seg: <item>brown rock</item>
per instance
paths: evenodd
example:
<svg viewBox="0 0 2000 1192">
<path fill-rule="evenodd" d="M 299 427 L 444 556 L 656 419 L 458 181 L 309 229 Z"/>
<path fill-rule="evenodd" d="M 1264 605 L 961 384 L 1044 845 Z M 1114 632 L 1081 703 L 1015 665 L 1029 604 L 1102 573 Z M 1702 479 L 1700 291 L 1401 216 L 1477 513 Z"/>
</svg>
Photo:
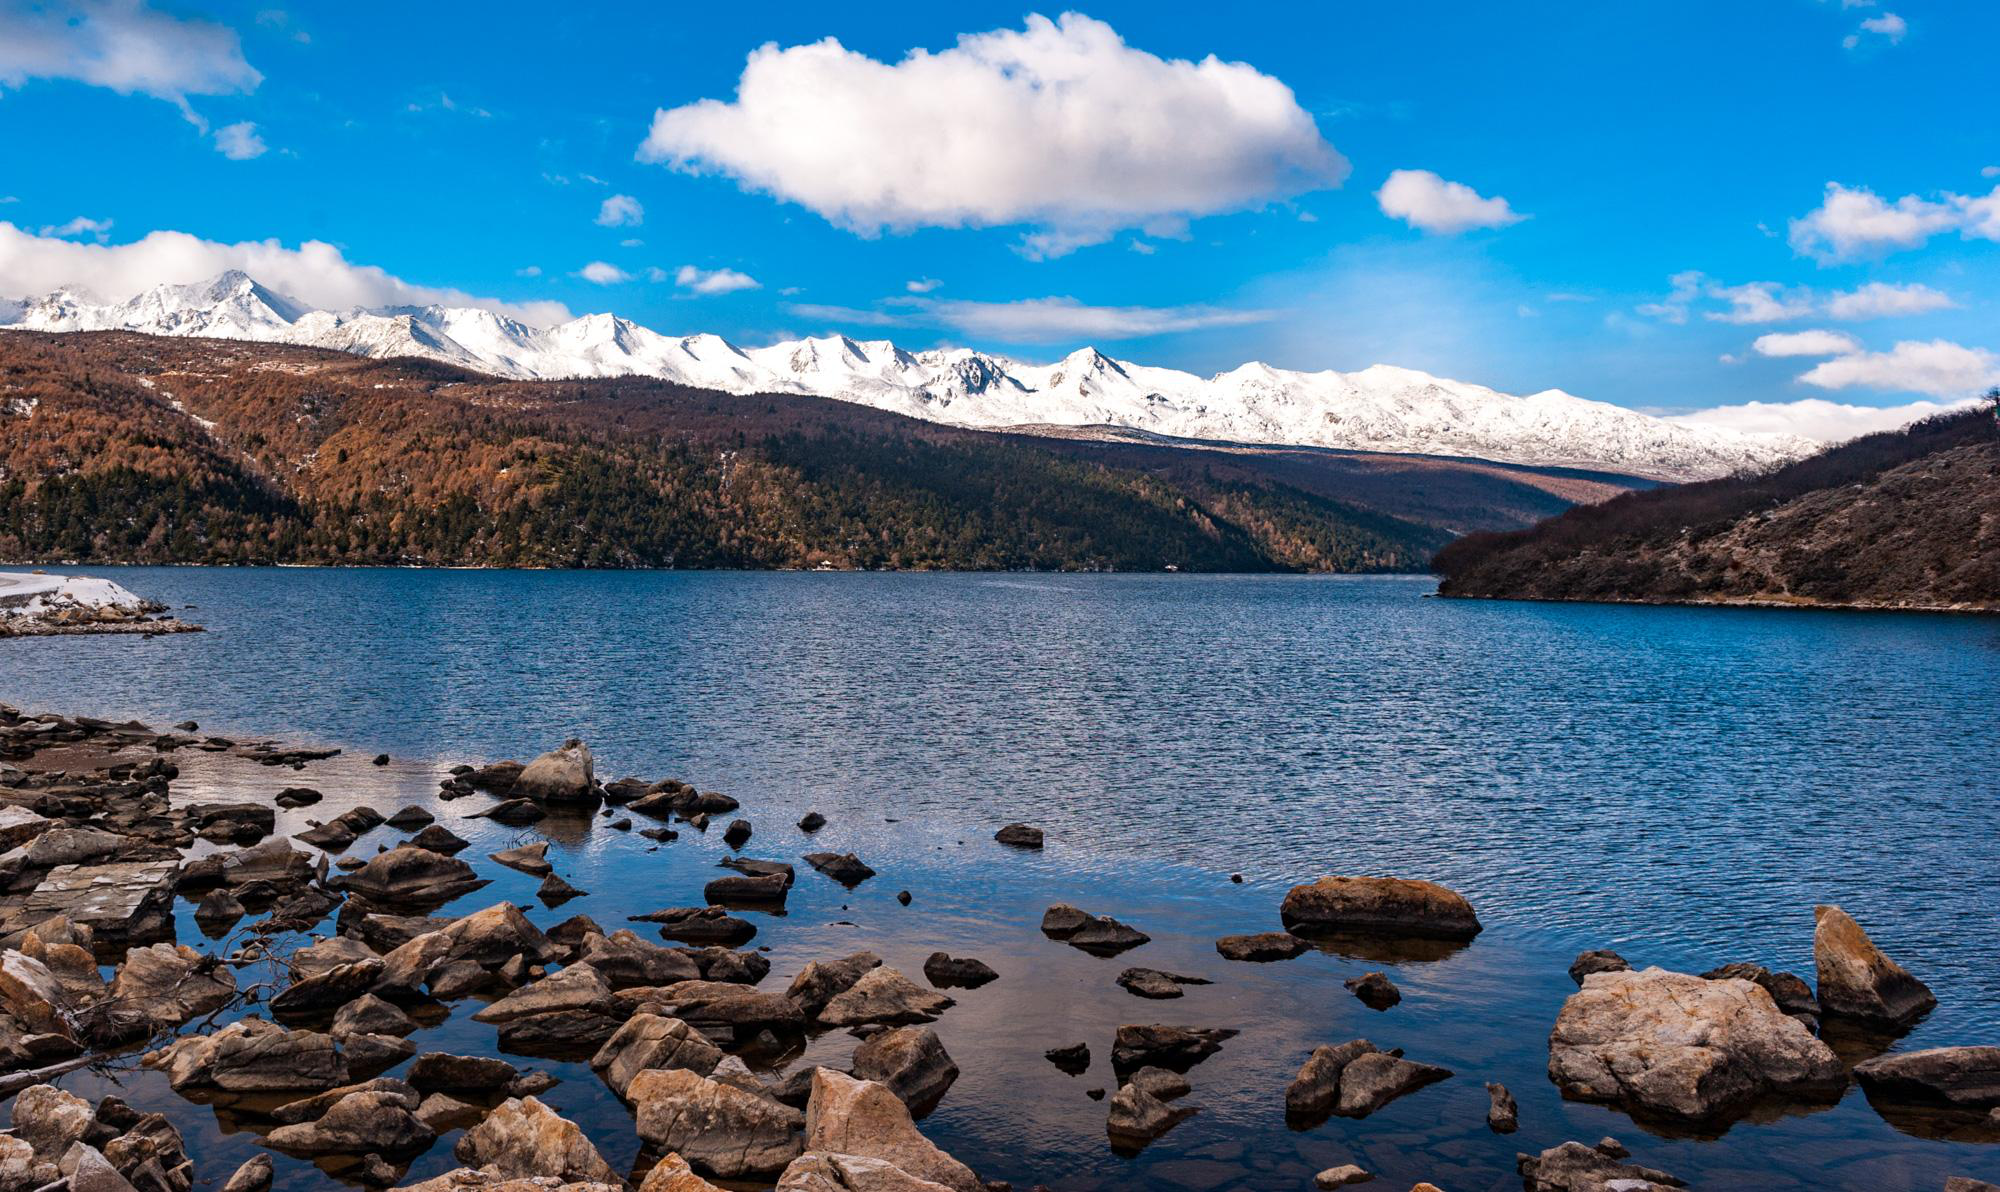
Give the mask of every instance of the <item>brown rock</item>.
<svg viewBox="0 0 2000 1192">
<path fill-rule="evenodd" d="M 1353 933 L 1455 940 L 1472 939 L 1482 928 L 1470 904 L 1457 893 L 1432 882 L 1397 878 L 1328 876 L 1308 885 L 1295 886 L 1285 897 L 1280 912 L 1287 927 L 1303 933 Z"/>
<path fill-rule="evenodd" d="M 1871 1098 L 1889 1101 L 1931 1102 L 1966 1109 L 1989 1109 L 2000 1107 L 2000 1046 L 1961 1046 L 1937 1048 L 1880 1056 L 1855 1065 L 1854 1074 Z"/>
<path fill-rule="evenodd" d="M 986 1192 L 974 1172 L 934 1145 L 917 1130 L 904 1103 L 882 1084 L 855 1079 L 826 1068 L 817 1069 L 805 1119 L 805 1150 L 862 1156 L 886 1162 L 913 1176 L 940 1184 L 957 1192 Z"/>
<path fill-rule="evenodd" d="M 832 998 L 818 1014 L 818 1020 L 827 1026 L 845 1027 L 868 1023 L 898 1024 L 931 1021 L 955 1003 L 953 999 L 918 986 L 895 969 L 884 966 L 870 969 L 850 987 Z"/>
<path fill-rule="evenodd" d="M 630 1017 L 593 1057 L 590 1065 L 620 1098 L 627 1096 L 630 1082 L 639 1072 L 649 1069 L 686 1070 L 705 1076 L 712 1073 L 725 1054 L 697 1030 L 681 1019 L 640 1012 Z"/>
<path fill-rule="evenodd" d="M 638 1134 L 650 1144 L 676 1153 L 702 1169 L 728 1179 L 779 1172 L 801 1153 L 804 1114 L 778 1102 L 682 1069 L 639 1071 L 628 1086 L 628 1096 L 636 1108 Z"/>
<path fill-rule="evenodd" d="M 507 1099 L 460 1139 L 453 1152 L 460 1161 L 482 1169 L 492 1168 L 508 1178 L 546 1177 L 568 1181 L 593 1181 L 616 1185 L 622 1184 L 622 1177 L 605 1161 L 580 1128 L 554 1112 L 533 1097 Z"/>
<path fill-rule="evenodd" d="M 1523 1154 L 1517 1156 L 1517 1168 L 1522 1176 L 1525 1192 L 1648 1192 L 1687 1186 L 1683 1182 L 1664 1172 L 1619 1162 L 1624 1156 L 1622 1147 L 1606 1148 L 1602 1142 L 1596 1149 L 1571 1140 L 1534 1156 Z"/>
<path fill-rule="evenodd" d="M 540 755 L 520 771 L 507 791 L 510 795 L 554 803 L 590 802 L 594 799 L 594 759 L 588 746 L 573 737 L 560 748 Z"/>
<path fill-rule="evenodd" d="M 1265 932 L 1260 933 L 1222 937 L 1216 941 L 1216 951 L 1228 960 L 1249 962 L 1266 962 L 1295 958 L 1310 948 L 1309 942 L 1288 932 Z"/>
<path fill-rule="evenodd" d="M 1936 1005 L 1936 998 L 1927 986 L 1879 950 L 1855 921 L 1837 906 L 1815 906 L 1814 952 L 1818 973 L 1818 998 L 1825 1015 L 1856 1020 L 1875 1027 L 1896 1030 L 1907 1028 Z"/>
<path fill-rule="evenodd" d="M 880 1033 L 863 1042 L 853 1053 L 851 1068 L 854 1077 L 883 1084 L 905 1102 L 914 1117 L 925 1116 L 937 1105 L 960 1073 L 932 1028 L 912 1026 Z"/>
</svg>

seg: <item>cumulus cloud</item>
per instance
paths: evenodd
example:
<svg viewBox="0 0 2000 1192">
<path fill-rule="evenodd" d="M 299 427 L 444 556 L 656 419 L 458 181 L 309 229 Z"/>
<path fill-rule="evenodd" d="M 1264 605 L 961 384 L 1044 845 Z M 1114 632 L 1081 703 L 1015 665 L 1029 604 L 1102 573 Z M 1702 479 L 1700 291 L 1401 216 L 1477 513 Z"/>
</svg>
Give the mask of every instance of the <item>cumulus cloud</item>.
<svg viewBox="0 0 2000 1192">
<path fill-rule="evenodd" d="M 1890 45 L 1898 45 L 1908 31 L 1907 20 L 1892 12 L 1886 12 L 1879 16 L 1861 20 L 1858 30 L 1843 39 L 1843 45 L 1850 50 L 1861 45 L 1864 34 L 1871 34 L 1882 38 Z"/>
<path fill-rule="evenodd" d="M 1811 294 L 1800 290 L 1787 290 L 1772 282 L 1757 282 L 1734 286 L 1711 285 L 1706 291 L 1709 296 L 1727 302 L 1729 310 L 1706 313 L 1709 320 L 1736 324 L 1754 324 L 1787 321 L 1808 316 L 1814 309 Z"/>
<path fill-rule="evenodd" d="M 608 285 L 620 283 L 631 280 L 631 274 L 616 266 L 604 261 L 591 261 L 578 271 L 578 276 L 595 284 Z"/>
<path fill-rule="evenodd" d="M 1989 351 L 1940 339 L 1929 341 L 1902 341 L 1886 352 L 1857 352 L 1822 362 L 1798 379 L 1823 389 L 1867 388 L 1895 392 L 1914 392 L 1949 398 L 1968 397 L 2000 383 L 2000 357 Z"/>
<path fill-rule="evenodd" d="M 595 222 L 604 227 L 637 226 L 643 224 L 644 212 L 642 204 L 630 195 L 615 194 L 603 200 Z"/>
<path fill-rule="evenodd" d="M 1527 217 L 1512 210 L 1507 200 L 1501 197 L 1483 197 L 1467 185 L 1446 180 L 1428 170 L 1399 169 L 1392 172 L 1375 196 L 1383 213 L 1429 233 L 1454 234 L 1477 228 L 1494 228 L 1516 223 Z"/>
<path fill-rule="evenodd" d="M 795 303 L 789 309 L 797 315 L 833 322 L 877 326 L 910 325 L 949 327 L 962 333 L 1007 343 L 1036 344 L 1090 339 L 1110 341 L 1270 321 L 1278 312 L 1195 305 L 1157 307 L 1087 305 L 1070 296 L 999 302 L 904 297 L 886 300 L 879 310 Z"/>
<path fill-rule="evenodd" d="M 838 226 L 867 237 L 921 227 L 1029 226 L 1028 254 L 1051 257 L 1128 229 L 1250 207 L 1341 182 L 1349 168 L 1284 83 L 1242 62 L 1167 60 L 1127 45 L 1109 24 L 1068 12 L 1056 20 L 1030 15 L 1023 29 L 961 35 L 954 47 L 936 52 L 916 48 L 893 65 L 847 49 L 833 38 L 789 48 L 770 43 L 750 53 L 733 102 L 710 99 L 657 113 L 637 156 L 689 172 L 725 174 L 746 188 L 801 204 Z"/>
<path fill-rule="evenodd" d="M 101 242 L 105 240 L 113 225 L 113 221 L 109 219 L 97 219 L 78 215 L 64 224 L 43 226 L 40 230 L 40 236 L 50 238 L 62 238 L 88 235 Z"/>
<path fill-rule="evenodd" d="M 1790 222 L 1790 242 L 1796 251 L 1828 263 L 1921 246 L 1936 234 L 1954 231 L 1969 239 L 2000 240 L 2000 186 L 1982 197 L 1945 193 L 1935 200 L 1907 194 L 1891 203 L 1865 188 L 1851 188 L 1829 181 L 1821 206 Z"/>
<path fill-rule="evenodd" d="M 1825 312 L 1836 319 L 1853 320 L 1912 315 L 1950 308 L 1955 305 L 1949 295 L 1922 284 L 1896 285 L 1876 282 L 1866 284 L 1854 290 L 1830 295 L 1825 304 Z"/>
<path fill-rule="evenodd" d="M 723 294 L 736 291 L 761 288 L 759 283 L 747 274 L 731 269 L 702 270 L 692 265 L 681 265 L 674 275 L 675 285 L 701 295 Z"/>
<path fill-rule="evenodd" d="M 1838 403 L 1820 398 L 1809 398 L 1791 402 L 1754 402 L 1713 408 L 1670 417 L 1666 420 L 1687 425 L 1709 426 L 1738 432 L 1799 435 L 1826 443 L 1837 443 L 1871 433 L 1898 429 L 1915 421 L 1961 407 L 1967 403 L 1919 401 L 1896 406 L 1878 407 Z"/>
<path fill-rule="evenodd" d="M 510 303 L 471 295 L 459 290 L 410 284 L 378 267 L 350 263 L 334 245 L 308 240 L 291 249 L 274 240 L 221 243 L 174 231 L 157 231 L 125 244 L 88 244 L 34 233 L 0 220 L 0 296 L 33 297 L 64 287 L 79 287 L 104 300 L 120 301 L 155 285 L 196 283 L 233 269 L 246 272 L 268 286 L 312 306 L 335 309 L 440 303 L 493 310 L 532 323 L 547 324 L 570 317 L 566 308 L 554 302 Z"/>
<path fill-rule="evenodd" d="M 214 135 L 217 151 L 231 160 L 250 160 L 267 152 L 267 147 L 253 122 L 240 122 L 218 129 Z"/>
<path fill-rule="evenodd" d="M 1840 332 L 1820 329 L 1786 333 L 1771 333 L 1760 336 L 1754 341 L 1752 347 L 1755 352 L 1765 357 L 1834 356 L 1852 353 L 1860 350 L 1860 344 L 1852 337 Z"/>
<path fill-rule="evenodd" d="M 935 290 L 942 284 L 939 280 L 930 278 L 921 278 L 908 281 L 905 288 L 909 293 L 918 294 L 927 294 Z"/>
<path fill-rule="evenodd" d="M 176 104 L 191 121 L 202 123 L 187 102 L 187 96 L 242 93 L 254 90 L 263 77 L 244 59 L 237 34 L 227 27 L 203 21 L 184 19 L 156 10 L 142 0 L 55 0 L 36 4 L 13 2 L 0 4 L 0 87 L 20 88 L 30 79 L 64 79 L 107 88 L 122 94 L 143 94 Z"/>
</svg>

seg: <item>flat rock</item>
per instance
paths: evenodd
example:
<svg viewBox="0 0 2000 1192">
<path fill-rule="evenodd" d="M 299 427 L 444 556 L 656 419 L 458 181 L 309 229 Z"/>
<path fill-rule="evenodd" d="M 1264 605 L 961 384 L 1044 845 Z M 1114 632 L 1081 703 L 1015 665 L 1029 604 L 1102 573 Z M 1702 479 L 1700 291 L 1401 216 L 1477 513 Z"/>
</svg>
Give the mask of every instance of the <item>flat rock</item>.
<svg viewBox="0 0 2000 1192">
<path fill-rule="evenodd" d="M 59 915 L 92 928 L 102 941 L 146 941 L 169 935 L 174 882 L 180 865 L 176 859 L 59 866 L 50 870 L 31 892 L 0 899 L 0 934 L 10 934 Z"/>
<path fill-rule="evenodd" d="M 587 964 L 578 963 L 565 968 L 541 980 L 525 986 L 486 1006 L 472 1015 L 474 1021 L 492 1024 L 501 1024 L 538 1015 L 566 1011 L 607 1012 L 613 1007 L 611 987 L 596 970 Z"/>
<path fill-rule="evenodd" d="M 1283 901 L 1280 914 L 1287 928 L 1303 933 L 1352 933 L 1468 941 L 1482 929 L 1471 905 L 1455 891 L 1428 881 L 1380 877 L 1327 876 L 1309 884 L 1293 887 Z"/>
<path fill-rule="evenodd" d="M 1764 989 L 1746 980 L 1715 980 L 1650 968 L 1639 972 L 1602 972 L 1588 975 L 1581 990 L 1566 1000 L 1550 1038 L 1549 1076 L 1568 1098 L 1616 1104 L 1630 1111 L 1696 1122 L 1727 1117 L 1766 1097 L 1818 1098 L 1835 1095 L 1846 1085 L 1846 1073 L 1832 1051 L 1796 1020 L 1784 1014 Z"/>
<path fill-rule="evenodd" d="M 783 904 L 791 884 L 790 878 L 780 874 L 768 874 L 759 876 L 735 875 L 713 879 L 704 885 L 704 899 L 711 904 L 727 906 L 734 905 L 767 906 Z"/>
<path fill-rule="evenodd" d="M 625 928 L 607 936 L 587 936 L 576 958 L 578 963 L 588 965 L 602 976 L 612 990 L 672 984 L 701 978 L 699 966 L 684 953 L 652 944 Z"/>
<path fill-rule="evenodd" d="M 1180 975 L 1152 969 L 1135 967 L 1123 970 L 1116 979 L 1116 984 L 1139 997 L 1157 1000 L 1180 998 L 1184 995 L 1183 984 L 1205 985 L 1212 983 L 1205 979 Z"/>
<path fill-rule="evenodd" d="M 331 1088 L 347 1082 L 349 1071 L 330 1036 L 309 1031 L 291 1031 L 256 1018 L 233 1023 L 212 1034 L 185 1037 L 145 1057 L 145 1067 L 164 1070 L 173 1089 L 213 1088 L 236 1093 L 280 1092 Z"/>
<path fill-rule="evenodd" d="M 1122 1025 L 1117 1029 L 1112 1058 L 1114 1069 L 1123 1072 L 1150 1065 L 1182 1073 L 1220 1050 L 1222 1043 L 1239 1033 L 1233 1029 L 1206 1029 L 1153 1024 L 1149 1025 Z"/>
<path fill-rule="evenodd" d="M 1937 1048 L 1880 1056 L 1855 1065 L 1854 1074 L 1871 1098 L 1889 1101 L 1931 1102 L 1966 1109 L 1989 1109 L 2000 1107 L 2000 1046 L 1960 1046 Z"/>
<path fill-rule="evenodd" d="M 1841 1017 L 1888 1030 L 1906 1029 L 1937 1004 L 1931 989 L 1878 949 L 1858 924 L 1837 906 L 1815 906 L 1814 954 L 1817 967 L 1819 1004 L 1827 1017 Z"/>
<path fill-rule="evenodd" d="M 1267 962 L 1296 958 L 1312 946 L 1305 940 L 1288 932 L 1264 932 L 1222 937 L 1216 941 L 1216 951 L 1228 960 L 1250 962 Z"/>
<path fill-rule="evenodd" d="M 995 833 L 994 839 L 1001 844 L 1017 848 L 1038 850 L 1044 848 L 1044 833 L 1042 829 L 1023 823 L 1011 823 L 1004 826 Z"/>
<path fill-rule="evenodd" d="M 538 877 L 553 873 L 553 866 L 545 859 L 549 844 L 543 840 L 490 854 L 488 858 L 498 864 Z"/>
<path fill-rule="evenodd" d="M 1345 1066 L 1340 1077 L 1338 1094 L 1333 1112 L 1341 1116 L 1358 1118 L 1368 1116 L 1393 1100 L 1451 1076 L 1450 1069 L 1408 1060 L 1394 1052 L 1373 1051 L 1357 1057 Z"/>
<path fill-rule="evenodd" d="M 377 957 L 336 966 L 297 981 L 273 998 L 270 1007 L 273 1017 L 283 1019 L 329 1016 L 375 987 L 384 970 L 384 962 Z"/>
<path fill-rule="evenodd" d="M 898 1024 L 931 1021 L 955 1003 L 953 999 L 918 986 L 893 968 L 883 966 L 869 969 L 847 989 L 830 999 L 816 1017 L 823 1025 L 849 1027 L 866 1023 Z"/>
<path fill-rule="evenodd" d="M 805 1150 L 862 1156 L 885 1162 L 910 1175 L 942 1185 L 956 1192 L 985 1192 L 984 1186 L 971 1170 L 919 1133 L 904 1102 L 883 1084 L 853 1078 L 826 1068 L 817 1068 L 805 1118 Z"/>
<path fill-rule="evenodd" d="M 1684 1183 L 1667 1173 L 1624 1162 L 1623 1147 L 1592 1147 L 1571 1140 L 1533 1156 L 1522 1154 L 1517 1156 L 1517 1169 L 1522 1176 L 1525 1192 L 1659 1192 L 1664 1189 L 1686 1187 Z"/>
<path fill-rule="evenodd" d="M 1347 1164 L 1319 1171 L 1314 1177 L 1314 1186 L 1323 1191 L 1371 1181 L 1375 1178 L 1373 1174 L 1357 1165 Z"/>
<path fill-rule="evenodd" d="M 647 1069 L 634 1075 L 627 1092 L 635 1108 L 639 1136 L 652 1145 L 678 1154 L 701 1169 L 729 1179 L 778 1173 L 802 1152 L 805 1115 L 776 1101 L 683 1069 Z"/>
<path fill-rule="evenodd" d="M 672 908 L 632 917 L 628 921 L 639 921 L 659 924 L 658 933 L 665 939 L 689 943 L 739 947 L 755 937 L 758 928 L 747 920 L 730 915 L 723 908 L 705 906 Z"/>
<path fill-rule="evenodd" d="M 404 1077 L 412 1087 L 424 1092 L 493 1093 L 506 1088 L 520 1075 L 515 1066 L 501 1059 L 481 1056 L 467 1056 L 441 1052 L 429 1052 L 417 1057 Z"/>
<path fill-rule="evenodd" d="M 578 1126 L 557 1114 L 533 1096 L 507 1099 L 461 1137 L 454 1149 L 454 1156 L 466 1164 L 512 1178 L 542 1177 L 565 1181 L 592 1181 L 618 1185 L 623 1179 L 603 1158 Z"/>
<path fill-rule="evenodd" d="M 976 989 L 998 978 L 998 973 L 982 961 L 968 957 L 953 957 L 942 951 L 932 953 L 925 961 L 923 968 L 926 977 L 934 987 Z"/>
</svg>

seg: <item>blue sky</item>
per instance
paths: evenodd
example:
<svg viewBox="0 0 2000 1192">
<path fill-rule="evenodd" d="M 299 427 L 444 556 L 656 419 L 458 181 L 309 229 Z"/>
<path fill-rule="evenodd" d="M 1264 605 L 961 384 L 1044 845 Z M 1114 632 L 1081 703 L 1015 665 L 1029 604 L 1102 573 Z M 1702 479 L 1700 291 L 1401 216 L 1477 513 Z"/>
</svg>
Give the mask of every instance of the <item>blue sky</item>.
<svg viewBox="0 0 2000 1192">
<path fill-rule="evenodd" d="M 713 331 L 747 344 L 833 329 L 917 347 L 956 342 L 1047 360 L 1089 341 L 1120 357 L 1211 373 L 1253 358 L 1296 369 L 1402 364 L 1519 393 L 1553 387 L 1638 408 L 1674 412 L 1811 399 L 1868 407 L 1951 399 L 2000 380 L 1995 321 L 2000 129 L 1978 97 L 2000 35 L 2000 5 L 1919 0 L 1760 0 L 1756 3 L 1340 4 L 1258 7 L 1092 4 L 1077 17 L 1012 5 L 481 6 L 90 2 L 0 3 L 0 294 L 22 296 L 71 280 L 117 290 L 207 269 L 223 246 L 275 240 L 275 283 L 313 301 L 458 292 L 539 316 L 610 309 L 666 332 Z M 1718 414 L 1739 423 L 1854 416 L 1810 406 Z M 162 230 L 195 240 L 123 249 Z M 745 58 L 770 43 L 754 81 Z M 336 249 L 284 256 L 311 240 Z"/>
</svg>

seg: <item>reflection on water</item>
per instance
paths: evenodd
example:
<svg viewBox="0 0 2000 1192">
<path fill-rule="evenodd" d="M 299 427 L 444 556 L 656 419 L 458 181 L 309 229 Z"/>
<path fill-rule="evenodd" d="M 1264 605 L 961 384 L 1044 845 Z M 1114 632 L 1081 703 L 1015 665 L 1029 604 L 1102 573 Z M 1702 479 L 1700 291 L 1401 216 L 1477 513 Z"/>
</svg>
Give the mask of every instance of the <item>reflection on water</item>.
<svg viewBox="0 0 2000 1192">
<path fill-rule="evenodd" d="M 2000 1178 L 2000 1148 L 1905 1114 L 1888 1122 L 1856 1091 L 1833 1108 L 1742 1123 L 1713 1140 L 1654 1136 L 1615 1110 L 1562 1102 L 1544 1076 L 1547 1031 L 1571 985 L 1564 966 L 1585 946 L 1694 972 L 1741 960 L 1810 974 L 1811 904 L 1838 901 L 1939 994 L 1941 1007 L 1899 1047 L 1992 1042 L 2000 1017 L 1993 883 L 1999 815 L 1985 720 L 2000 674 L 1996 623 L 1972 619 L 1449 603 L 1422 599 L 1426 582 L 1242 578 L 674 575 L 157 570 L 119 580 L 198 610 L 211 633 L 144 642 L 78 638 L 4 644 L 0 700 L 341 743 L 352 753 L 301 773 L 191 763 L 176 798 L 260 797 L 299 783 L 327 791 L 325 804 L 281 815 L 294 831 L 365 799 L 382 811 L 418 802 L 484 853 L 547 836 L 558 874 L 590 893 L 552 913 L 534 902 L 536 879 L 503 869 L 452 912 L 511 899 L 545 926 L 582 912 L 613 928 L 630 915 L 694 902 L 726 851 L 712 833 L 662 845 L 578 816 L 522 830 L 462 817 L 487 801 L 435 799 L 442 765 L 532 754 L 577 734 L 596 748 L 602 775 L 678 776 L 738 796 L 757 829 L 746 854 L 793 861 L 808 848 L 856 852 L 881 873 L 851 892 L 803 866 L 784 919 L 752 913 L 779 987 L 804 961 L 869 948 L 913 976 L 932 950 L 986 959 L 1002 978 L 959 999 L 936 1028 L 964 1072 L 925 1129 L 988 1176 L 1065 1190 L 1304 1188 L 1322 1167 L 1359 1162 L 1393 1188 L 1427 1178 L 1452 1191 L 1514 1187 L 1513 1153 L 1610 1133 L 1701 1188 L 1937 1189 L 1949 1173 Z M 1339 943 L 1288 962 L 1231 964 L 1213 952 L 1216 936 L 1275 929 L 1283 887 L 1328 872 L 1385 872 L 1443 880 L 1471 897 L 1489 929 L 1469 946 L 1413 957 Z M 1090 1088 L 1111 1088 L 1110 1037 L 1126 1021 L 1241 1029 L 1191 1076 L 1199 1113 L 1132 1160 L 1112 1155 Z M 1357 1036 L 1458 1073 L 1365 1119 L 1286 1131 L 1282 1091 L 1311 1047 Z M 545 1064 L 565 1081 L 545 1099 L 586 1126 L 615 1165 L 636 1157 L 629 1114 L 581 1064 Z M 1119 917 L 1154 942 L 1103 960 L 1041 936 L 1041 911 L 1060 900 Z M 1140 1001 L 1112 984 L 1129 964 L 1214 979 L 1171 1002 Z M 255 1145 L 222 1115 L 189 1136 L 204 1169 L 225 1173 Z M 485 1051 L 494 1037 L 465 1006 L 416 1038 L 425 1049 Z M 1521 1133 L 1496 1137 L 1485 1128 L 1485 1080 L 1504 1081 L 1521 1101 Z M 1384 1014 L 1366 1009 L 1340 982 L 1384 967 L 1404 997 Z M 992 829 L 1018 819 L 1050 829 L 1041 855 L 993 845 Z M 810 1042 L 804 1061 L 844 1064 L 854 1040 L 839 1031 Z M 1087 1041 L 1093 1064 L 1073 1078 L 1042 1052 Z M 450 1168 L 449 1137 L 412 1169 L 421 1176 Z M 832 821 L 811 841 L 790 826 L 811 807 Z M 400 836 L 378 827 L 348 850 L 363 857 Z M 139 1075 L 127 1096 L 173 1099 L 151 1074 Z M 200 938 L 183 902 L 181 939 Z"/>
</svg>

